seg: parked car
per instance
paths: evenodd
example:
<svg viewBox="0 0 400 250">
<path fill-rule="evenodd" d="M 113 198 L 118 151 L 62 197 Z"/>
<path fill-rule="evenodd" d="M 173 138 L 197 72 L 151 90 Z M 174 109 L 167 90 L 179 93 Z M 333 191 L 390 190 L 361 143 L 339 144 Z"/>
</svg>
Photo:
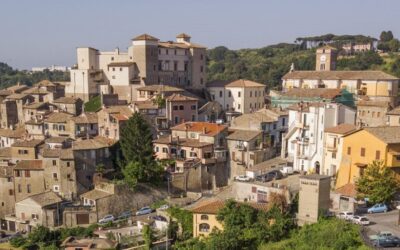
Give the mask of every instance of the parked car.
<svg viewBox="0 0 400 250">
<path fill-rule="evenodd" d="M 370 213 L 378 213 L 382 212 L 386 213 L 389 210 L 387 205 L 382 203 L 378 203 L 371 207 L 367 210 L 369 214 Z"/>
<path fill-rule="evenodd" d="M 343 212 L 339 212 L 337 215 L 338 218 L 346 220 L 351 220 L 353 218 L 354 214 L 353 212 L 345 211 Z"/>
<path fill-rule="evenodd" d="M 251 180 L 251 178 L 245 175 L 238 175 L 240 176 L 236 176 L 233 178 L 237 181 L 247 182 Z"/>
<path fill-rule="evenodd" d="M 99 221 L 100 224 L 104 224 L 109 222 L 113 222 L 115 219 L 113 215 L 107 215 L 105 216 L 101 219 Z"/>
<path fill-rule="evenodd" d="M 170 207 L 169 206 L 168 204 L 165 204 L 161 206 L 160 205 L 159 210 L 166 210 Z"/>
<path fill-rule="evenodd" d="M 140 209 L 136 212 L 136 216 L 141 215 L 149 214 L 153 212 L 153 210 L 149 207 L 144 207 Z"/>
<path fill-rule="evenodd" d="M 266 174 L 258 176 L 256 178 L 257 181 L 266 182 L 274 180 L 278 180 L 283 178 L 283 174 L 278 170 L 275 170 L 271 171 Z"/>
<path fill-rule="evenodd" d="M 383 231 L 379 232 L 380 233 L 374 235 L 370 235 L 369 238 L 371 241 L 375 241 L 379 239 L 382 239 L 390 237 L 395 237 L 392 232 L 388 231 Z"/>
<path fill-rule="evenodd" d="M 400 238 L 395 236 L 390 236 L 388 237 L 384 237 L 376 239 L 378 240 L 373 241 L 374 246 L 383 247 L 399 247 L 400 245 Z"/>
<path fill-rule="evenodd" d="M 363 216 L 359 216 L 355 215 L 356 216 L 353 216 L 352 220 L 355 224 L 364 225 L 369 225 L 370 223 L 369 219 L 367 217 Z"/>
<path fill-rule="evenodd" d="M 289 175 L 294 174 L 294 172 L 293 167 L 289 166 L 286 166 L 282 168 L 281 171 L 284 175 Z"/>
<path fill-rule="evenodd" d="M 121 213 L 117 218 L 117 220 L 121 220 L 128 219 L 132 216 L 132 212 L 130 211 L 125 211 Z"/>
</svg>

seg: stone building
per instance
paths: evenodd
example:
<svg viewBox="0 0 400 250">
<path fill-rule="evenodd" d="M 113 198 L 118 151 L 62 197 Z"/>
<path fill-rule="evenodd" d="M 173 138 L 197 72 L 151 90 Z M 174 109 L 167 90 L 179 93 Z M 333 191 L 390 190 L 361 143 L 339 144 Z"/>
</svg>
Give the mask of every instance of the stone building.
<svg viewBox="0 0 400 250">
<path fill-rule="evenodd" d="M 13 166 L 0 166 L 0 218 L 4 218 L 4 216 L 15 212 L 15 199 L 14 192 L 15 194 L 14 185 L 14 179 Z M 3 226 L 0 228 L 4 230 Z"/>
<path fill-rule="evenodd" d="M 72 97 L 62 97 L 55 99 L 53 102 L 53 104 L 57 106 L 59 110 L 65 112 L 75 115 L 80 115 L 82 111 L 83 106 L 83 102 L 81 99 Z"/>
<path fill-rule="evenodd" d="M 43 160 L 20 160 L 13 169 L 14 173 L 15 196 L 16 202 L 18 202 L 30 196 L 44 192 L 46 190 L 44 173 Z"/>
<path fill-rule="evenodd" d="M 389 102 L 383 101 L 357 101 L 357 112 L 356 125 L 360 127 L 366 127 L 364 126 L 370 127 L 385 126 L 387 123 L 387 118 L 385 114 L 390 111 L 392 107 Z"/>
<path fill-rule="evenodd" d="M 319 217 L 324 214 L 329 210 L 330 206 L 330 198 L 331 180 L 329 176 L 320 175 L 314 174 L 309 175 L 300 176 L 300 184 L 298 212 L 297 219 L 300 226 L 305 224 L 316 223 Z"/>
<path fill-rule="evenodd" d="M 124 125 L 129 118 L 133 115 L 133 111 L 130 107 L 122 105 L 117 106 L 104 107 L 97 112 L 98 117 L 98 121 L 99 135 L 100 136 L 108 138 L 115 140 L 119 140 L 121 130 Z"/>
</svg>

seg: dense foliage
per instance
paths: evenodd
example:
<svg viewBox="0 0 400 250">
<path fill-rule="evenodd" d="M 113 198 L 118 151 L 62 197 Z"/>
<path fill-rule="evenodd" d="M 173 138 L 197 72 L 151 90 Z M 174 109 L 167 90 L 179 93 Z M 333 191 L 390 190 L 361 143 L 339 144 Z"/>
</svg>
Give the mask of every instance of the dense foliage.
<svg viewBox="0 0 400 250">
<path fill-rule="evenodd" d="M 335 41 L 354 42 L 360 42 L 358 43 L 367 42 L 372 42 L 376 40 L 377 39 L 368 36 L 360 35 L 341 35 L 329 34 L 325 34 L 325 35 L 306 37 L 300 37 L 296 39 L 297 42 L 312 41 L 322 42 Z"/>
<path fill-rule="evenodd" d="M 70 228 L 63 228 L 56 230 L 51 230 L 43 226 L 39 226 L 33 229 L 31 233 L 29 233 L 28 237 L 16 237 L 10 240 L 10 243 L 13 247 L 25 249 L 59 249 L 60 244 L 68 237 L 72 236 L 83 237 L 89 237 L 93 236 L 93 231 L 97 225 L 92 225 L 87 228 L 80 227 Z"/>
<path fill-rule="evenodd" d="M 370 249 L 365 246 L 360 236 L 359 226 L 350 223 L 343 220 L 335 219 L 321 219 L 318 223 L 307 225 L 291 235 L 290 238 L 276 243 L 265 244 L 258 249 L 263 250 L 289 250 L 296 249 L 300 250 L 311 249 L 331 249 L 335 250 L 356 249 Z"/>
<path fill-rule="evenodd" d="M 360 199 L 361 198 L 368 198 L 370 202 L 374 204 L 379 203 L 387 203 L 392 201 L 395 195 L 398 190 L 399 181 L 397 180 L 395 172 L 391 169 L 387 167 L 380 161 L 375 161 L 369 165 L 365 170 L 363 175 L 356 181 L 356 188 Z"/>
<path fill-rule="evenodd" d="M 289 214 L 280 212 L 280 209 L 275 207 L 266 212 L 256 209 L 246 204 L 238 203 L 232 200 L 227 202 L 224 208 L 220 210 L 217 216 L 217 220 L 221 222 L 224 226 L 224 230 L 220 231 L 214 228 L 212 232 L 208 237 L 201 240 L 195 239 L 175 245 L 177 249 L 207 249 L 224 250 L 247 249 L 256 249 L 262 243 L 279 241 L 287 236 L 291 230 L 295 227 L 293 219 Z"/>
<path fill-rule="evenodd" d="M 153 182 L 159 180 L 163 169 L 160 163 L 155 160 L 153 149 L 153 135 L 150 126 L 140 113 L 135 112 L 124 125 L 121 131 L 121 137 L 119 141 L 125 164 L 122 169 L 122 173 L 125 181 L 130 187 L 134 188 L 138 182 L 147 182 L 151 181 Z"/>
<path fill-rule="evenodd" d="M 56 71 L 52 71 L 46 70 L 42 72 L 37 72 L 21 71 L 14 69 L 5 63 L 0 62 L 0 89 L 15 85 L 18 83 L 25 84 L 30 86 L 42 80 L 59 81 L 69 81 L 69 72 Z"/>
<path fill-rule="evenodd" d="M 180 225 L 182 229 L 182 233 L 180 237 L 179 236 L 179 240 L 186 240 L 192 237 L 193 235 L 193 216 L 191 212 L 177 207 L 170 207 L 167 211 L 170 216 Z M 172 236 L 176 236 L 176 230 L 175 232 L 169 232 L 170 237 L 173 238 Z M 172 227 L 171 230 L 172 231 Z"/>
<path fill-rule="evenodd" d="M 89 101 L 84 104 L 84 108 L 85 112 L 96 112 L 100 110 L 102 105 L 101 98 L 101 96 L 96 96 L 92 98 Z"/>
</svg>

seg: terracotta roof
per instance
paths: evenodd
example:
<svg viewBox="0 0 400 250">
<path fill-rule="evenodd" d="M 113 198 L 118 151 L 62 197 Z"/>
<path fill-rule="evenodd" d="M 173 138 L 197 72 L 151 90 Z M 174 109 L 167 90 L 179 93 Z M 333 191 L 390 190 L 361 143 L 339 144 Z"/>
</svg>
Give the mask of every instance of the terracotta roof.
<svg viewBox="0 0 400 250">
<path fill-rule="evenodd" d="M 240 79 L 238 80 L 233 81 L 229 83 L 224 87 L 266 87 L 266 85 L 252 81 L 244 79 Z"/>
<path fill-rule="evenodd" d="M 14 168 L 16 170 L 43 170 L 43 164 L 42 160 L 22 160 L 18 162 Z"/>
<path fill-rule="evenodd" d="M 35 86 L 53 87 L 57 85 L 56 84 L 48 80 L 43 80 L 35 84 Z"/>
<path fill-rule="evenodd" d="M 13 92 L 11 90 L 3 89 L 1 90 L 0 91 L 0 96 L 7 96 L 12 94 Z"/>
<path fill-rule="evenodd" d="M 71 141 L 72 139 L 68 137 L 58 136 L 53 136 L 51 137 L 50 137 L 46 139 L 45 140 L 46 143 L 63 143 L 67 141 Z"/>
<path fill-rule="evenodd" d="M 389 115 L 400 115 L 400 106 L 398 106 L 396 107 L 390 111 L 386 113 Z"/>
<path fill-rule="evenodd" d="M 90 112 L 86 112 L 84 113 L 80 114 L 82 115 L 72 117 L 71 120 L 77 124 L 91 124 L 98 123 L 98 117 L 97 113 Z"/>
<path fill-rule="evenodd" d="M 175 87 L 166 85 L 150 85 L 146 86 L 137 88 L 138 91 L 146 91 L 159 92 L 163 91 L 164 92 L 183 92 L 184 90 L 180 88 Z"/>
<path fill-rule="evenodd" d="M 14 147 L 35 147 L 43 143 L 43 140 L 35 139 L 31 140 L 23 140 L 14 142 L 11 146 Z"/>
<path fill-rule="evenodd" d="M 261 123 L 269 123 L 276 122 L 278 121 L 280 116 L 286 116 L 288 115 L 287 111 L 281 112 L 277 112 L 274 110 L 266 109 L 262 109 L 258 111 L 257 112 L 244 114 L 239 116 L 235 118 L 231 121 L 231 127 L 234 128 L 240 129 L 241 128 L 249 128 L 254 127 L 261 128 Z"/>
<path fill-rule="evenodd" d="M 353 198 L 357 196 L 357 193 L 356 188 L 354 183 L 348 183 L 341 187 L 336 189 L 335 192 L 347 197 L 353 197 Z"/>
<path fill-rule="evenodd" d="M 395 144 L 400 143 L 400 135 L 399 130 L 400 132 L 400 127 L 398 126 L 383 126 L 381 127 L 364 127 L 363 129 L 381 140 L 384 142 L 388 144 Z"/>
<path fill-rule="evenodd" d="M 110 116 L 119 121 L 124 121 L 129 120 L 129 116 L 123 114 L 117 113 L 115 114 L 111 114 Z"/>
<path fill-rule="evenodd" d="M 140 35 L 132 39 L 134 41 L 145 40 L 154 41 L 158 41 L 159 39 L 147 34 L 143 34 L 141 35 Z"/>
<path fill-rule="evenodd" d="M 104 137 L 99 137 L 101 136 L 90 139 L 74 141 L 72 144 L 72 149 L 75 150 L 80 150 L 97 149 L 104 148 L 112 146 L 112 145 L 116 142 L 112 140 Z"/>
<path fill-rule="evenodd" d="M 175 37 L 178 38 L 191 38 L 191 36 L 185 33 L 180 33 L 182 34 L 179 34 Z"/>
<path fill-rule="evenodd" d="M 0 135 L 1 137 L 16 138 L 22 138 L 27 133 L 24 127 L 20 127 L 14 130 L 10 129 L 0 129 Z"/>
<path fill-rule="evenodd" d="M 162 136 L 159 138 L 153 141 L 153 143 L 164 144 L 181 145 L 179 146 L 188 147 L 200 148 L 203 147 L 213 145 L 213 143 L 205 142 L 200 142 L 199 140 L 193 139 L 179 138 L 179 142 L 177 137 L 172 137 L 169 135 L 165 135 L 167 136 Z"/>
<path fill-rule="evenodd" d="M 301 79 L 324 80 L 398 80 L 398 78 L 392 75 L 386 73 L 382 71 L 293 71 L 284 75 L 281 79 Z"/>
<path fill-rule="evenodd" d="M 191 209 L 192 212 L 198 214 L 218 214 L 219 210 L 223 208 L 225 205 L 225 201 L 220 200 L 216 200 L 210 199 L 212 200 L 207 200 L 203 202 L 202 202 L 197 206 L 195 208 Z M 268 204 L 266 203 L 243 202 L 242 202 L 238 203 L 238 206 L 243 205 L 248 205 L 254 208 L 255 209 L 263 211 L 268 211 Z"/>
<path fill-rule="evenodd" d="M 171 128 L 171 130 L 188 131 L 195 132 L 199 132 L 201 135 L 214 136 L 226 129 L 227 127 L 226 125 L 222 125 L 214 123 L 204 122 L 185 122 L 187 123 L 183 123 Z"/>
<path fill-rule="evenodd" d="M 131 62 L 112 62 L 107 65 L 110 67 L 129 67 L 134 65 L 137 63 Z"/>
<path fill-rule="evenodd" d="M 54 100 L 53 102 L 55 103 L 70 104 L 74 104 L 78 102 L 79 101 L 83 101 L 79 98 L 69 97 L 61 97 L 59 98 Z"/>
<path fill-rule="evenodd" d="M 60 156 L 61 149 L 59 148 L 52 149 L 48 148 L 44 148 L 42 154 L 43 158 L 59 158 Z"/>
<path fill-rule="evenodd" d="M 7 90 L 9 90 L 13 92 L 13 93 L 17 93 L 24 90 L 30 88 L 26 85 L 20 84 L 18 82 L 18 84 L 7 88 Z"/>
<path fill-rule="evenodd" d="M 286 92 L 281 92 L 282 97 L 283 96 L 296 97 L 301 97 L 305 98 L 316 97 L 327 99 L 333 99 L 341 95 L 341 89 L 332 89 L 322 88 L 308 89 L 298 88 L 294 88 L 292 89 L 291 89 Z"/>
<path fill-rule="evenodd" d="M 355 125 L 351 124 L 340 124 L 338 125 L 333 127 L 327 128 L 326 127 L 325 132 L 329 133 L 340 134 L 346 134 L 354 131 L 358 128 Z"/>
<path fill-rule="evenodd" d="M 226 137 L 227 140 L 232 140 L 245 141 L 249 141 L 258 136 L 262 133 L 261 131 L 257 131 L 241 130 L 237 130 L 233 132 L 233 133 Z"/>
<path fill-rule="evenodd" d="M 361 100 L 356 103 L 357 106 L 367 106 L 380 107 L 384 107 L 389 108 L 390 106 L 390 102 L 382 101 L 377 101 L 365 100 Z"/>
<path fill-rule="evenodd" d="M 133 113 L 132 109 L 127 106 L 123 105 L 119 105 L 117 106 L 113 106 L 107 107 L 103 109 L 101 109 L 110 114 L 122 114 L 128 117 L 130 117 Z"/>
<path fill-rule="evenodd" d="M 214 80 L 205 84 L 207 85 L 205 86 L 210 87 L 225 87 L 229 82 L 230 84 L 230 81 L 224 80 Z"/>
<path fill-rule="evenodd" d="M 139 109 L 140 110 L 154 109 L 158 109 L 159 108 L 157 104 L 156 104 L 151 100 L 149 101 L 140 101 L 134 102 L 135 107 Z"/>
<path fill-rule="evenodd" d="M 181 102 L 188 101 L 198 101 L 198 99 L 196 98 L 187 96 L 180 93 L 175 93 L 171 95 L 167 97 L 166 96 L 166 100 L 171 102 L 176 101 L 183 101 Z"/>
<path fill-rule="evenodd" d="M 81 194 L 81 197 L 92 200 L 95 200 L 107 197 L 113 195 L 110 193 L 106 192 L 96 189 L 94 189 L 85 193 Z"/>
<path fill-rule="evenodd" d="M 62 199 L 55 193 L 51 191 L 46 191 L 48 192 L 45 192 L 30 196 L 24 200 L 29 199 L 31 199 L 42 207 L 44 207 L 58 203 L 62 202 Z"/>
<path fill-rule="evenodd" d="M 46 90 L 39 87 L 33 87 L 31 88 L 30 88 L 22 92 L 22 93 L 27 94 L 34 94 L 45 95 L 50 93 L 50 92 Z"/>
<path fill-rule="evenodd" d="M 158 45 L 159 47 L 166 48 L 172 48 L 185 49 L 189 49 L 191 47 L 190 44 L 191 43 L 181 43 L 169 41 L 167 42 L 159 42 Z"/>
<path fill-rule="evenodd" d="M 52 112 L 45 120 L 45 122 L 50 123 L 67 123 L 73 116 L 73 115 L 68 113 L 62 112 Z"/>
<path fill-rule="evenodd" d="M 23 99 L 26 97 L 30 96 L 29 94 L 15 93 L 17 94 L 12 94 L 6 97 L 6 99 L 12 99 L 16 100 Z"/>
</svg>

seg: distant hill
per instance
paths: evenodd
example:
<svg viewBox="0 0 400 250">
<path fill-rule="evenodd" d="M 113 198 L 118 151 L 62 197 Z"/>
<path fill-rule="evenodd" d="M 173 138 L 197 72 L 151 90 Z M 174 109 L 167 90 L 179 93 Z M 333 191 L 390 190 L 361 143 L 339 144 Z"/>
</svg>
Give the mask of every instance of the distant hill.
<svg viewBox="0 0 400 250">
<path fill-rule="evenodd" d="M 208 81 L 215 80 L 231 80 L 239 78 L 244 78 L 266 84 L 269 88 L 278 88 L 281 81 L 282 76 L 290 70 L 290 66 L 293 62 L 296 70 L 315 70 L 315 49 L 307 49 L 300 44 L 295 44 L 281 43 L 257 49 L 248 49 L 230 50 L 223 46 L 221 46 L 208 50 Z M 400 57 L 398 53 L 389 53 L 382 56 L 375 52 L 365 52 L 352 57 L 344 57 L 338 60 L 337 67 L 338 70 L 382 70 L 395 76 L 400 77 Z"/>
<path fill-rule="evenodd" d="M 16 84 L 19 82 L 26 85 L 30 86 L 42 80 L 59 81 L 69 81 L 69 72 L 56 71 L 52 71 L 46 70 L 42 72 L 32 72 L 23 70 L 23 71 L 18 70 L 14 69 L 10 66 L 5 63 L 0 62 L 0 89 L 2 89 Z"/>
</svg>

